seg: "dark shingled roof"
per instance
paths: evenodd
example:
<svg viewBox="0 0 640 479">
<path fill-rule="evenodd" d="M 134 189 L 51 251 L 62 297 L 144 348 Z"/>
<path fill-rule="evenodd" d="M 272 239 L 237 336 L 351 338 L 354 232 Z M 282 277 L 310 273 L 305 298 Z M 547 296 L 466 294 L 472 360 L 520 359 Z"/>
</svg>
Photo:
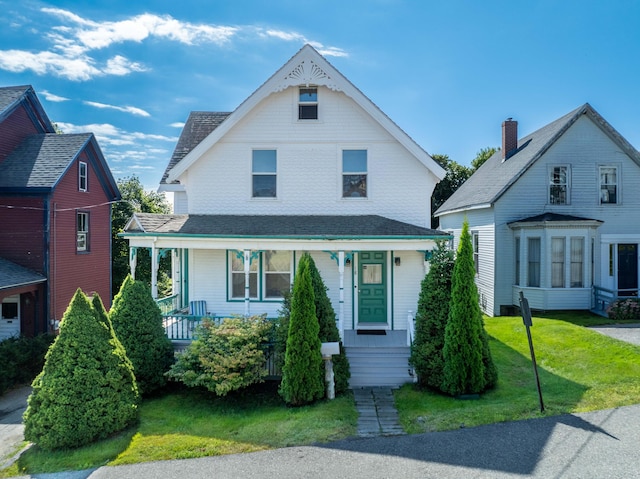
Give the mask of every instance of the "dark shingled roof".
<svg viewBox="0 0 640 479">
<path fill-rule="evenodd" d="M 45 277 L 29 269 L 25 268 L 3 258 L 0 258 L 0 289 L 5 289 L 47 281 Z"/>
<path fill-rule="evenodd" d="M 607 122 L 587 103 L 529 135 L 518 140 L 518 149 L 504 161 L 502 157 L 502 152 L 498 151 L 487 160 L 435 213 L 436 215 L 480 205 L 492 205 L 511 185 L 515 183 L 534 162 L 539 158 L 584 114 L 588 115 L 595 123 L 633 159 L 640 164 L 640 154 Z"/>
<path fill-rule="evenodd" d="M 31 88 L 28 84 L 23 86 L 18 86 L 0 87 L 0 114 L 9 108 L 22 98 L 22 96 Z"/>
<path fill-rule="evenodd" d="M 184 126 L 177 144 L 172 156 L 167 166 L 160 183 L 165 185 L 170 170 L 178 163 L 192 150 L 213 131 L 232 113 L 228 112 L 213 112 L 196 111 L 191 112 Z"/>
<path fill-rule="evenodd" d="M 376 237 L 385 238 L 449 236 L 444 232 L 409 224 L 375 215 L 356 216 L 248 215 L 168 215 L 145 213 L 136 213 L 125 232 L 130 233 L 141 232 L 151 234 L 205 235 L 231 237 L 245 237 L 250 236 L 316 238 L 349 238 Z"/>
<path fill-rule="evenodd" d="M 81 134 L 45 134 L 33 135 L 27 138 L 0 164 L 0 188 L 52 188 L 91 138 L 92 133 L 83 133 Z"/>
<path fill-rule="evenodd" d="M 547 212 L 542 214 L 526 218 L 511 222 L 508 224 L 521 223 L 529 223 L 552 222 L 565 222 L 588 221 L 596 221 L 600 223 L 603 222 L 599 220 L 567 215 Z"/>
</svg>

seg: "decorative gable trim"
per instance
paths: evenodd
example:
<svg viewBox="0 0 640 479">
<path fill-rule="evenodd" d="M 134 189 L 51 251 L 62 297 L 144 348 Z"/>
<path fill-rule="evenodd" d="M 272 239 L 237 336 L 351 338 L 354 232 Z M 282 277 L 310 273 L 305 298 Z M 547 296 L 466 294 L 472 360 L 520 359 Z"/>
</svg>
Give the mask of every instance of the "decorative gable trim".
<svg viewBox="0 0 640 479">
<path fill-rule="evenodd" d="M 292 86 L 294 87 L 304 85 L 307 87 L 311 85 L 320 86 L 325 86 L 334 91 L 343 91 L 327 72 L 315 62 L 309 58 L 302 61 L 286 75 L 282 82 L 277 84 L 272 92 L 280 92 Z"/>
</svg>

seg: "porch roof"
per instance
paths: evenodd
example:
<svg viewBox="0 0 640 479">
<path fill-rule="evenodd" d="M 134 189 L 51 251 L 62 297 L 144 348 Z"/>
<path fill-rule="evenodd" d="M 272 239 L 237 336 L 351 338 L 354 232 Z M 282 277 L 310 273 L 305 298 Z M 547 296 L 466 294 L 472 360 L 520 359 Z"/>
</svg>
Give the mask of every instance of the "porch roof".
<svg viewBox="0 0 640 479">
<path fill-rule="evenodd" d="M 0 290 L 8 289 L 22 286 L 44 282 L 47 281 L 45 277 L 31 270 L 0 257 Z"/>
<path fill-rule="evenodd" d="M 601 225 L 603 221 L 595 219 L 586 218 L 568 215 L 547 212 L 542 214 L 507 223 L 509 227 L 514 228 L 525 226 L 554 226 L 563 225 L 593 226 L 597 227 Z"/>
<path fill-rule="evenodd" d="M 136 213 L 129 221 L 124 230 L 123 236 L 173 236 L 235 238 L 325 239 L 445 239 L 450 237 L 447 233 L 406 223 L 376 215 L 351 216 L 337 215 L 170 215 L 144 213 Z"/>
</svg>

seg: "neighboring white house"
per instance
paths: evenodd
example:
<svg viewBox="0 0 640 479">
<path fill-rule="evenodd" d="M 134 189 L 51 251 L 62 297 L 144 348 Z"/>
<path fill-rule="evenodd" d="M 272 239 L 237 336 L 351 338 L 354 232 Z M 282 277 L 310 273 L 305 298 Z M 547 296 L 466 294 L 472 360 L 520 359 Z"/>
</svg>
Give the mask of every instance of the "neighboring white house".
<svg viewBox="0 0 640 479">
<path fill-rule="evenodd" d="M 503 147 L 474 173 L 435 213 L 440 219 L 440 228 L 453 234 L 456 245 L 463 222 L 467 217 L 472 235 L 477 272 L 476 280 L 482 309 L 489 315 L 509 314 L 518 303 L 519 293 L 523 292 L 532 309 L 549 310 L 602 308 L 615 296 L 638 296 L 638 246 L 640 239 L 640 154 L 603 118 L 588 103 L 518 141 L 516 122 L 509 119 L 503 123 Z"/>
<path fill-rule="evenodd" d="M 385 331 L 369 340 L 407 343 L 408 315 L 416 309 L 420 285 L 428 266 L 426 259 L 437 238 L 449 238 L 445 233 L 430 229 L 430 198 L 435 185 L 446 173 L 431 157 L 313 48 L 307 44 L 232 113 L 191 112 L 161 183 L 160 191 L 174 192 L 174 215 L 136 214 L 127 225 L 124 235 L 129 241 L 134 266 L 136 248 L 151 248 L 155 272 L 159 255 L 170 251 L 174 258 L 174 289 L 181 307 L 194 300 L 205 300 L 207 311 L 217 316 L 266 313 L 268 317 L 276 317 L 281 306 L 283 292 L 290 288 L 300 254 L 310 252 L 328 288 L 328 294 L 339 317 L 339 328 L 346 345 L 357 343 L 356 330 Z M 385 384 L 384 374 L 378 371 L 377 384 Z M 401 369 L 408 381 L 406 357 Z"/>
</svg>

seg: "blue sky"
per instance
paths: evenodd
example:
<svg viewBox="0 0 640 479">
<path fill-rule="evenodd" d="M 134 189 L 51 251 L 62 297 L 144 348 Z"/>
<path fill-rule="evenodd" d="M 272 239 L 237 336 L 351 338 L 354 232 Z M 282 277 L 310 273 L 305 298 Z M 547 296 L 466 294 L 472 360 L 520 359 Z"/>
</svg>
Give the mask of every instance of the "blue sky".
<svg viewBox="0 0 640 479">
<path fill-rule="evenodd" d="M 518 120 L 521 137 L 588 102 L 638 149 L 640 143 L 640 2 L 633 0 L 496 1 L 426 0 L 325 0 L 321 2 L 278 0 L 64 1 L 0 0 L 0 85 L 32 84 L 51 119 L 59 124 L 64 132 L 94 131 L 116 179 L 136 173 L 148 189 L 156 188 L 190 110 L 232 111 L 306 43 L 310 43 L 430 154 L 445 154 L 467 166 L 481 148 L 500 145 L 500 123 L 509 116 Z"/>
</svg>

